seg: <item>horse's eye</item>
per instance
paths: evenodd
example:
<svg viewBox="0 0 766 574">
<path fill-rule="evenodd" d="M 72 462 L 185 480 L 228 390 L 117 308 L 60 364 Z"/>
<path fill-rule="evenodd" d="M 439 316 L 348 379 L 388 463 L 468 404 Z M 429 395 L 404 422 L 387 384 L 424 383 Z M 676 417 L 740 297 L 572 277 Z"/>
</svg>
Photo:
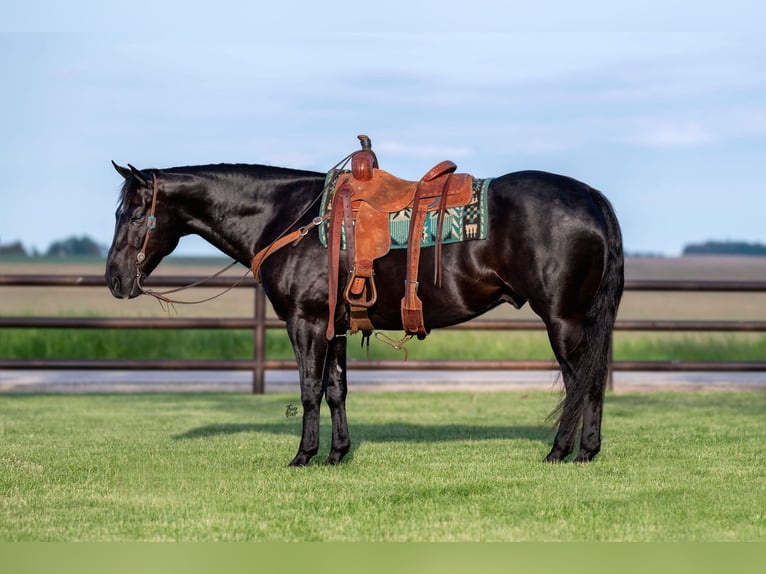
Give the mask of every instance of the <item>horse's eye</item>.
<svg viewBox="0 0 766 574">
<path fill-rule="evenodd" d="M 131 223 L 137 223 L 143 220 L 144 218 L 144 214 L 142 210 L 136 210 L 131 214 L 130 219 Z"/>
</svg>

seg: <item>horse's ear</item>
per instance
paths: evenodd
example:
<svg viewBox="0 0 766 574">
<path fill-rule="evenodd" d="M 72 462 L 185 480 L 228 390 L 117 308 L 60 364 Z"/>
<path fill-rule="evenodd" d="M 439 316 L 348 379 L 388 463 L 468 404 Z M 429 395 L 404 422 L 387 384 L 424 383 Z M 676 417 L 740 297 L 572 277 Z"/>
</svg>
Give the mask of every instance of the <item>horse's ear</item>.
<svg viewBox="0 0 766 574">
<path fill-rule="evenodd" d="M 146 186 L 147 186 L 147 181 L 141 171 L 136 168 L 132 165 L 128 163 L 128 167 L 129 167 L 131 171 L 131 175 L 137 179 L 141 185 Z"/>
<path fill-rule="evenodd" d="M 131 170 L 128 168 L 121 166 L 112 160 L 112 164 L 115 170 L 125 179 L 127 179 L 131 174 Z"/>
<path fill-rule="evenodd" d="M 112 163 L 116 171 L 125 179 L 132 176 L 143 186 L 147 186 L 147 181 L 142 172 L 130 164 L 129 163 L 127 168 L 119 165 L 112 160 Z"/>
<path fill-rule="evenodd" d="M 130 174 L 137 179 L 139 183 L 145 187 L 147 187 L 150 185 L 146 182 L 146 178 L 140 169 L 129 164 L 127 165 L 130 169 Z"/>
</svg>

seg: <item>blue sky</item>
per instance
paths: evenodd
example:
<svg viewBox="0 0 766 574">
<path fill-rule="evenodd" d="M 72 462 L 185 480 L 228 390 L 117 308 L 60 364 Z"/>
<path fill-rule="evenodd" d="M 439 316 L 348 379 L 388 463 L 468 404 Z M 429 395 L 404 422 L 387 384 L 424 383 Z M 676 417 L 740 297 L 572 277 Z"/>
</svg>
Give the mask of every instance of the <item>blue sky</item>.
<svg viewBox="0 0 766 574">
<path fill-rule="evenodd" d="M 111 240 L 119 179 L 109 161 L 152 167 L 224 162 L 259 163 L 325 171 L 357 146 L 356 134 L 370 134 L 382 168 L 415 180 L 439 160 L 453 159 L 461 170 L 484 178 L 522 169 L 542 169 L 576 177 L 604 191 L 616 207 L 628 251 L 678 255 L 685 244 L 710 239 L 766 242 L 766 194 L 762 176 L 766 155 L 766 43 L 761 39 L 766 3 L 740 0 L 712 5 L 689 1 L 648 1 L 639 6 L 603 1 L 518 3 L 506 1 L 440 2 L 286 2 L 268 7 L 245 1 L 194 2 L 29 2 L 0 9 L 0 243 L 18 240 L 43 252 L 52 241 L 84 233 L 107 245 Z M 179 253 L 214 253 L 200 240 L 188 240 L 179 247 Z"/>
</svg>

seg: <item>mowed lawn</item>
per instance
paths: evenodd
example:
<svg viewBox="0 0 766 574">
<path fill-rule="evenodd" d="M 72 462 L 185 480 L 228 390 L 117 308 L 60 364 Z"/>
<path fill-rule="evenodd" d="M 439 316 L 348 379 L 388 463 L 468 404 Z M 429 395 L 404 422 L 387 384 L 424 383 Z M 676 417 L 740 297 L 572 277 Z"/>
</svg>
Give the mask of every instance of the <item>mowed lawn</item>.
<svg viewBox="0 0 766 574">
<path fill-rule="evenodd" d="M 296 395 L 116 395 L 0 396 L 0 541 L 224 540 L 259 541 L 454 541 L 766 541 L 766 394 L 753 392 L 624 394 L 608 396 L 605 410 L 604 449 L 596 462 L 587 465 L 542 463 L 552 435 L 544 419 L 559 399 L 556 392 L 468 393 L 352 393 L 349 398 L 349 416 L 354 449 L 341 466 L 325 467 L 321 463 L 329 447 L 329 416 L 324 411 L 322 449 L 314 464 L 302 469 L 285 468 L 299 444 L 301 416 L 285 416 L 289 405 L 300 406 Z"/>
</svg>

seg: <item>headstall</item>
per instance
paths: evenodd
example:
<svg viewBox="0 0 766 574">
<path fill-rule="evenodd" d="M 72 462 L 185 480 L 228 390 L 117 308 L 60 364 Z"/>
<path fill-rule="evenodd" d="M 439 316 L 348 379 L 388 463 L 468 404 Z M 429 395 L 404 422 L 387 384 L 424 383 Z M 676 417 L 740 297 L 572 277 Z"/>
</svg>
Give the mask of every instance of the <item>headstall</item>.
<svg viewBox="0 0 766 574">
<path fill-rule="evenodd" d="M 151 233 L 157 226 L 157 221 L 155 216 L 159 184 L 158 178 L 155 172 L 152 177 L 153 181 L 153 190 L 151 206 L 146 222 L 146 231 L 141 249 L 137 254 L 135 263 L 136 269 L 136 284 L 142 293 L 154 297 L 162 304 L 197 304 L 207 302 L 219 297 L 237 287 L 250 273 L 249 269 L 231 286 L 210 297 L 193 301 L 185 301 L 169 298 L 167 295 L 198 286 L 211 279 L 219 276 L 236 265 L 238 261 L 234 261 L 216 273 L 203 279 L 181 287 L 160 292 L 144 287 L 142 283 L 143 274 L 142 265 L 146 258 L 147 247 Z"/>
</svg>

